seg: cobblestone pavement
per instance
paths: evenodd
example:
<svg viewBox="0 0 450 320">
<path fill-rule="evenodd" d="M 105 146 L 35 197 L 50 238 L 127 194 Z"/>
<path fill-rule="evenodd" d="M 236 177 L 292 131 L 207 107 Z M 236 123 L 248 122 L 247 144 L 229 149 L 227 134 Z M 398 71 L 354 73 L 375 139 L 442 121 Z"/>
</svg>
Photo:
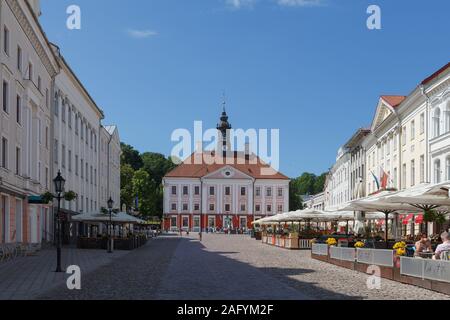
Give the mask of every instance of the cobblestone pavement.
<svg viewBox="0 0 450 320">
<path fill-rule="evenodd" d="M 206 235 L 205 242 L 208 252 L 219 254 L 238 263 L 242 263 L 252 268 L 263 272 L 279 281 L 271 283 L 275 287 L 280 283 L 290 287 L 312 299 L 369 299 L 373 300 L 392 299 L 406 300 L 419 299 L 450 299 L 450 296 L 445 295 L 417 287 L 403 284 L 389 280 L 381 279 L 381 290 L 369 290 L 366 285 L 367 275 L 359 272 L 335 266 L 319 261 L 310 258 L 310 251 L 292 251 L 261 244 L 261 241 L 252 240 L 247 236 Z M 254 287 L 259 290 L 260 282 L 256 282 Z"/>
<path fill-rule="evenodd" d="M 203 243 L 192 237 L 164 236 L 151 241 L 146 246 L 131 252 L 116 252 L 114 258 L 103 252 L 89 251 L 80 251 L 75 258 L 86 257 L 78 263 L 82 269 L 82 291 L 69 291 L 65 285 L 66 274 L 61 280 L 51 272 L 54 262 L 54 256 L 47 256 L 49 262 L 43 263 L 40 274 L 47 274 L 34 279 L 33 271 L 35 267 L 31 260 L 22 260 L 25 267 L 18 262 L 16 266 L 10 265 L 0 266 L 0 295 L 7 286 L 3 280 L 10 280 L 9 286 L 20 289 L 10 290 L 8 298 L 21 299 L 29 288 L 33 288 L 24 298 L 53 299 L 73 299 L 77 300 L 96 299 L 123 299 L 130 300 L 153 299 L 248 299 L 252 300 L 275 299 L 428 299 L 450 299 L 450 297 L 420 288 L 382 279 L 382 290 L 369 290 L 366 285 L 367 275 L 311 259 L 309 251 L 290 251 L 265 245 L 246 236 L 210 234 L 204 234 Z M 19 275 L 28 269 L 28 274 L 24 276 Z M 6 276 L 11 273 L 16 275 L 12 278 Z M 42 285 L 50 283 L 54 285 Z"/>
<path fill-rule="evenodd" d="M 55 273 L 56 265 L 56 250 L 43 250 L 32 256 L 24 257 L 19 257 L 10 261 L 0 263 L 0 300 L 27 300 L 32 299 L 43 292 L 66 282 L 68 275 L 64 273 Z M 62 268 L 71 265 L 78 265 L 84 274 L 92 271 L 103 265 L 108 264 L 127 253 L 118 251 L 108 255 L 106 251 L 92 250 L 82 250 L 70 248 L 63 248 L 62 253 Z"/>
</svg>

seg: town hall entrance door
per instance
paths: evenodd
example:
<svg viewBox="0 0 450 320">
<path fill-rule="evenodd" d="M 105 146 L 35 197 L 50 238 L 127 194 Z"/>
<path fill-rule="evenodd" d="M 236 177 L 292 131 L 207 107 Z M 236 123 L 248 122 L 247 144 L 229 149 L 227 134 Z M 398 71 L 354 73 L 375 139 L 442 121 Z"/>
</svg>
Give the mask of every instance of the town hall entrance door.
<svg viewBox="0 0 450 320">
<path fill-rule="evenodd" d="M 224 218 L 224 222 L 223 227 L 227 229 L 228 229 L 229 232 L 232 228 L 233 230 L 233 225 L 232 218 L 229 216 L 225 216 Z"/>
</svg>

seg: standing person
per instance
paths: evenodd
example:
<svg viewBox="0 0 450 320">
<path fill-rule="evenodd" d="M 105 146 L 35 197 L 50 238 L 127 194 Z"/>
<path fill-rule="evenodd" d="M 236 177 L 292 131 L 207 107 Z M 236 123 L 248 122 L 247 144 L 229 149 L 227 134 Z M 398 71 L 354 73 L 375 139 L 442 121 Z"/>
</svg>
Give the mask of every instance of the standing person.
<svg viewBox="0 0 450 320">
<path fill-rule="evenodd" d="M 443 259 L 443 253 L 447 253 L 447 255 L 450 250 L 450 244 L 449 233 L 447 232 L 445 232 L 441 234 L 441 238 L 443 243 L 437 246 L 435 253 L 435 259 L 438 260 Z"/>
</svg>

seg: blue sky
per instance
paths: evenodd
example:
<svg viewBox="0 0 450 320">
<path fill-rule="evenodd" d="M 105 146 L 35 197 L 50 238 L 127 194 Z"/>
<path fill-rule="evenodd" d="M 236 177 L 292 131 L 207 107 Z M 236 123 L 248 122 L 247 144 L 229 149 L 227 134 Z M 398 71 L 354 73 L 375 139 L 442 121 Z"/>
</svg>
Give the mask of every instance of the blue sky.
<svg viewBox="0 0 450 320">
<path fill-rule="evenodd" d="M 123 141 L 142 151 L 154 151 L 168 155 L 174 145 L 170 140 L 172 130 L 179 128 L 193 129 L 194 120 L 202 120 L 205 126 L 215 127 L 221 111 L 222 92 L 226 92 L 228 112 L 233 128 L 280 128 L 280 170 L 293 178 L 306 170 L 318 174 L 327 170 L 334 162 L 337 150 L 358 128 L 370 125 L 380 94 L 409 94 L 419 82 L 449 61 L 450 44 L 448 15 L 450 2 L 446 0 L 371 0 L 130 0 L 126 1 L 110 0 L 43 0 L 41 21 L 50 40 L 59 45 L 67 60 L 106 114 L 105 124 L 117 124 Z M 82 16 L 82 30 L 66 29 L 66 8 L 73 4 L 80 5 Z M 366 26 L 367 8 L 371 4 L 379 4 L 382 14 L 382 29 L 369 31 Z"/>
</svg>

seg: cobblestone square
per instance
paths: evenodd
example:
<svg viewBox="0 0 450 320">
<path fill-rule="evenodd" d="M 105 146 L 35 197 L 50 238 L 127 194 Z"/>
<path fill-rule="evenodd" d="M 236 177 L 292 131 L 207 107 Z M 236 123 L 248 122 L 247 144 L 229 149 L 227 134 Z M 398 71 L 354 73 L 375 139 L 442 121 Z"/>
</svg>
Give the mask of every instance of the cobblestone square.
<svg viewBox="0 0 450 320">
<path fill-rule="evenodd" d="M 67 249 L 63 249 L 65 265 L 73 264 L 80 265 L 82 272 L 82 289 L 78 291 L 68 291 L 65 283 L 68 275 L 53 273 L 55 259 L 53 251 L 46 250 L 33 257 L 22 258 L 0 265 L 0 299 L 83 300 L 91 299 L 136 300 L 160 299 L 165 300 L 179 299 L 222 300 L 315 300 L 330 299 L 349 300 L 372 299 L 378 300 L 389 299 L 409 300 L 414 299 L 450 299 L 448 296 L 420 288 L 382 279 L 381 290 L 369 290 L 366 285 L 367 275 L 354 271 L 333 266 L 310 258 L 310 251 L 290 251 L 265 245 L 247 236 L 214 234 L 204 234 L 203 241 L 199 242 L 195 235 L 181 237 L 174 235 L 168 235 L 152 240 L 145 246 L 132 252 L 116 251 L 112 256 L 103 251 Z"/>
</svg>

